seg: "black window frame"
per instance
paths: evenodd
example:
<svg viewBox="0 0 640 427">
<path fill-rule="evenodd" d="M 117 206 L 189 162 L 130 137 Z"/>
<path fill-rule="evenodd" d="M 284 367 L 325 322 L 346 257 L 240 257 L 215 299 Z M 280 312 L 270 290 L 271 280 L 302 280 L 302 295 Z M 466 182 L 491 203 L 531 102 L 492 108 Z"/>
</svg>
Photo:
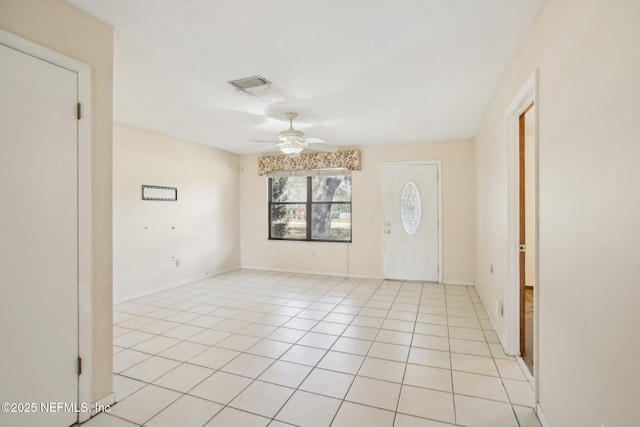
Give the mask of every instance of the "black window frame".
<svg viewBox="0 0 640 427">
<path fill-rule="evenodd" d="M 276 202 L 273 201 L 273 177 L 268 177 L 268 240 L 282 241 L 317 242 L 344 243 L 352 243 L 353 227 L 352 199 L 347 202 L 343 201 L 313 201 L 312 188 L 312 181 L 315 176 L 305 176 L 306 180 L 306 201 Z M 312 237 L 312 218 L 313 206 L 322 204 L 334 205 L 338 204 L 347 205 L 349 208 L 349 240 L 318 239 Z M 272 237 L 272 210 L 273 205 L 305 205 L 306 238 L 294 238 Z M 342 176 L 347 177 L 352 175 L 340 174 L 330 175 L 333 176 Z M 350 199 L 353 197 L 351 193 Z"/>
</svg>

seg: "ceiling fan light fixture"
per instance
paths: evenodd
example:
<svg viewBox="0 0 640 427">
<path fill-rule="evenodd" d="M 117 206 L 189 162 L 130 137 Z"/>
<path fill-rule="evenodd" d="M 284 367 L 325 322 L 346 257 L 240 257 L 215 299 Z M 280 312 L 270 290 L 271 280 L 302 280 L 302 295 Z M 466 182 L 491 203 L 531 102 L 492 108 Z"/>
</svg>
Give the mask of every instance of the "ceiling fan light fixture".
<svg viewBox="0 0 640 427">
<path fill-rule="evenodd" d="M 281 150 L 284 154 L 291 155 L 299 154 L 302 150 L 302 148 L 300 147 L 282 147 Z"/>
<path fill-rule="evenodd" d="M 306 144 L 300 143 L 293 141 L 288 141 L 284 143 L 279 145 L 280 150 L 285 154 L 290 155 L 296 155 L 300 153 L 306 148 Z"/>
<path fill-rule="evenodd" d="M 278 138 L 285 143 L 295 141 L 295 142 L 304 143 L 304 133 L 300 131 L 291 128 L 287 130 L 278 133 Z"/>
</svg>

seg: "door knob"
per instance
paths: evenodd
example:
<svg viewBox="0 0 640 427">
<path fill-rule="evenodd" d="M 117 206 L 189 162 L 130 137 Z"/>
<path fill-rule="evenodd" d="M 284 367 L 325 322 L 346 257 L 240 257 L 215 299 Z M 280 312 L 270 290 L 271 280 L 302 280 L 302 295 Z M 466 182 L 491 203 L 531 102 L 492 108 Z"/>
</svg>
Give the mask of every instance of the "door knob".
<svg viewBox="0 0 640 427">
<path fill-rule="evenodd" d="M 390 234 L 391 232 L 391 231 L 387 229 L 386 231 L 385 229 L 385 233 L 387 234 Z"/>
<path fill-rule="evenodd" d="M 390 221 L 386 221 L 385 224 L 386 226 L 390 226 L 391 222 L 390 224 Z"/>
</svg>

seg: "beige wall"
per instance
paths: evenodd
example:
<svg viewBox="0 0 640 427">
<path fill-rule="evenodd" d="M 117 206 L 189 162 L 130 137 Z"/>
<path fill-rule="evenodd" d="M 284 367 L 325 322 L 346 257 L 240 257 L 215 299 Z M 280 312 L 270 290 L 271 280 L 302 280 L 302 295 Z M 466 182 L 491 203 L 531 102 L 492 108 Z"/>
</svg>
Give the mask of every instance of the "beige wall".
<svg viewBox="0 0 640 427">
<path fill-rule="evenodd" d="M 382 277 L 382 226 L 380 217 L 381 203 L 381 166 L 386 162 L 429 160 L 442 160 L 443 240 L 443 280 L 473 283 L 475 261 L 474 250 L 474 144 L 468 140 L 382 146 L 362 147 L 362 171 L 353 171 L 352 180 L 353 190 L 352 213 L 353 244 L 317 242 L 268 241 L 267 198 L 267 178 L 257 175 L 257 155 L 242 156 L 241 163 L 244 171 L 241 175 L 241 214 L 242 263 L 243 267 L 372 276 Z M 370 222 L 366 220 L 369 207 L 373 208 L 373 218 Z"/>
<path fill-rule="evenodd" d="M 640 90 L 640 24 L 640 2 L 633 0 L 590 1 L 574 0 L 549 0 L 498 90 L 476 138 L 477 206 L 477 284 L 480 294 L 489 305 L 506 293 L 507 244 L 506 227 L 507 149 L 505 139 L 505 111 L 534 69 L 539 68 L 539 215 L 538 342 L 539 400 L 544 414 L 553 427 L 594 426 L 624 426 L 637 424 L 636 401 L 640 374 L 635 367 L 640 349 L 637 302 L 640 297 L 637 237 L 640 233 L 640 148 L 637 125 Z M 505 331 L 504 319 L 491 314 L 502 339 Z M 490 275 L 488 268 L 493 261 L 496 273 Z"/>
<path fill-rule="evenodd" d="M 119 299 L 167 286 L 199 280 L 240 266 L 239 231 L 239 201 L 238 156 L 202 145 L 183 141 L 160 134 L 119 123 L 114 123 L 114 298 Z M 178 202 L 141 200 L 141 184 L 178 187 Z"/>
<path fill-rule="evenodd" d="M 112 392 L 112 309 L 111 302 L 112 266 L 111 162 L 112 138 L 112 94 L 113 38 L 112 28 L 81 11 L 63 0 L 1 0 L 0 5 L 0 28 L 90 65 L 92 74 L 92 186 L 93 260 L 92 264 L 93 336 L 92 396 L 94 401 Z"/>
</svg>

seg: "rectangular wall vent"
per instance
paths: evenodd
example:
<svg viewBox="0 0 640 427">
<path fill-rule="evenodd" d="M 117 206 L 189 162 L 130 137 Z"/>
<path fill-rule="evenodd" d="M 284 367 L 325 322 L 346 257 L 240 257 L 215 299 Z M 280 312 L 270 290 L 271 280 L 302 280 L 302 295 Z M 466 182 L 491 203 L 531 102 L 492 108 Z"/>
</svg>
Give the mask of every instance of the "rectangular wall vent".
<svg viewBox="0 0 640 427">
<path fill-rule="evenodd" d="M 257 87 L 267 85 L 272 83 L 260 75 L 252 76 L 240 79 L 229 81 L 227 82 L 239 90 L 245 90 Z"/>
</svg>

